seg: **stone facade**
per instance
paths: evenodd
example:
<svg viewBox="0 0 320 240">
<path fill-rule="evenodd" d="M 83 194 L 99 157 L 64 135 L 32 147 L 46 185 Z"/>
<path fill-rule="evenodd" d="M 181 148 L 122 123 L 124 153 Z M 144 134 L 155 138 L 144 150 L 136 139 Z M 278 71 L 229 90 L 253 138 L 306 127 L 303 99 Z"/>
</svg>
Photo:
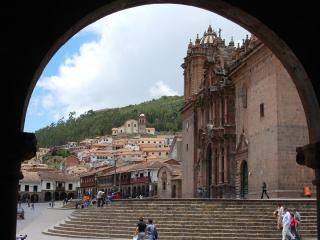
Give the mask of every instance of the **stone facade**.
<svg viewBox="0 0 320 240">
<path fill-rule="evenodd" d="M 183 169 L 182 193 L 183 197 L 195 197 L 198 189 L 205 190 L 210 198 L 256 198 L 261 196 L 261 187 L 263 180 L 267 183 L 269 195 L 273 197 L 301 197 L 304 185 L 311 185 L 313 174 L 312 170 L 299 166 L 295 162 L 295 148 L 308 143 L 308 132 L 304 111 L 296 89 L 289 75 L 274 54 L 254 36 L 244 40 L 242 46 L 235 47 L 232 40 L 227 47 L 221 37 L 221 29 L 217 34 L 210 26 L 201 39 L 197 38 L 194 44 L 190 42 L 183 66 L 184 70 L 184 106 L 181 111 L 183 120 L 183 151 L 182 155 Z"/>
</svg>

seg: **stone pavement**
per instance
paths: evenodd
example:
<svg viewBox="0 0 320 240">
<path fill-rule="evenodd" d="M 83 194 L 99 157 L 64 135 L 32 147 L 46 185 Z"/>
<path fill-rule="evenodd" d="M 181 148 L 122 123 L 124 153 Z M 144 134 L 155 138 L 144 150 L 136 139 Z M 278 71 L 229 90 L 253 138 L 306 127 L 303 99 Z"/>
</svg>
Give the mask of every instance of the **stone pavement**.
<svg viewBox="0 0 320 240">
<path fill-rule="evenodd" d="M 73 210 L 62 210 L 58 209 L 62 206 L 62 202 L 55 202 L 55 208 L 50 208 L 48 203 L 35 203 L 35 210 L 32 210 L 23 203 L 23 207 L 25 211 L 25 220 L 17 219 L 17 236 L 27 234 L 28 236 L 26 240 L 70 240 L 70 238 L 46 235 L 42 234 L 42 231 L 50 227 L 63 220 L 73 212 Z M 88 238 L 71 238 L 74 240 L 89 240 Z M 97 240 L 95 239 L 90 237 L 90 240 Z M 123 239 L 116 239 L 119 240 L 125 240 Z M 105 239 L 110 239 L 109 237 Z"/>
</svg>

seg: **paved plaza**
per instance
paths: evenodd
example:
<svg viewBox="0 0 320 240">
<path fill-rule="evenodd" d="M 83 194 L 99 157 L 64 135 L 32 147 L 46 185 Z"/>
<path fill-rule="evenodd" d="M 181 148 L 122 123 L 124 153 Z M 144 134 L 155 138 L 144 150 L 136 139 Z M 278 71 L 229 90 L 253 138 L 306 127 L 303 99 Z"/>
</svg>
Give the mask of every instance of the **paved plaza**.
<svg viewBox="0 0 320 240">
<path fill-rule="evenodd" d="M 28 235 L 27 240 L 66 240 L 71 238 L 45 235 L 41 232 L 46 229 L 51 227 L 57 223 L 64 220 L 65 218 L 73 212 L 73 210 L 62 210 L 58 209 L 63 205 L 61 201 L 55 203 L 55 207 L 53 208 L 49 207 L 49 203 L 36 203 L 33 211 L 30 206 L 29 208 L 26 203 L 23 203 L 22 206 L 25 211 L 25 220 L 17 219 L 17 236 L 21 234 L 23 235 L 26 234 Z M 85 240 L 85 239 L 89 240 L 88 238 L 72 238 L 74 240 Z M 90 240 L 97 240 L 95 239 L 90 237 Z M 116 239 L 119 240 L 125 240 L 123 239 Z M 109 237 L 105 239 L 110 239 Z"/>
</svg>

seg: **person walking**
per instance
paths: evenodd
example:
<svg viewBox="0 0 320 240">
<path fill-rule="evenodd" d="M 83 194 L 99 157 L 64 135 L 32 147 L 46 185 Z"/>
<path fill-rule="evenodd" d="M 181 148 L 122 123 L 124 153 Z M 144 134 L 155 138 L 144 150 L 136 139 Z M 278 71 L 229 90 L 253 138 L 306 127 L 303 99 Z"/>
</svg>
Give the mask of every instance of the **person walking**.
<svg viewBox="0 0 320 240">
<path fill-rule="evenodd" d="M 143 219 L 143 217 L 140 217 L 139 220 L 138 224 L 137 222 L 136 235 L 138 236 L 137 239 L 138 240 L 144 240 L 146 232 L 146 227 L 147 227 Z"/>
<path fill-rule="evenodd" d="M 296 238 L 294 239 L 301 239 L 297 237 L 297 230 L 296 232 L 297 221 L 294 214 L 295 213 L 291 213 L 290 229 L 291 234 Z"/>
<path fill-rule="evenodd" d="M 277 212 L 277 228 L 279 231 L 282 225 L 282 220 L 284 212 L 284 210 L 283 206 L 279 203 L 278 205 Z"/>
<path fill-rule="evenodd" d="M 148 240 L 157 240 L 158 238 L 157 230 L 155 224 L 153 224 L 153 220 L 152 219 L 148 219 L 148 223 L 146 229 Z"/>
<path fill-rule="evenodd" d="M 269 200 L 269 197 L 267 193 L 267 186 L 265 182 L 263 182 L 262 186 L 262 190 L 261 199 L 263 199 L 264 195 L 265 194 Z"/>
<path fill-rule="evenodd" d="M 31 210 L 34 210 L 34 203 L 32 201 L 31 206 Z"/>
<path fill-rule="evenodd" d="M 301 223 L 301 215 L 297 209 L 295 209 L 293 210 L 294 216 L 297 222 L 296 227 L 296 239 L 301 239 L 300 231 L 299 230 Z"/>
<path fill-rule="evenodd" d="M 291 240 L 292 240 L 296 239 L 289 230 L 290 225 L 291 221 L 291 217 L 290 213 L 287 208 L 284 208 L 284 213 L 282 221 L 283 228 L 282 231 L 282 240 L 286 240 L 287 235 L 289 236 Z"/>
<path fill-rule="evenodd" d="M 104 192 L 100 190 L 99 190 L 97 194 L 97 207 L 102 207 L 103 206 L 102 203 L 104 195 Z"/>
</svg>

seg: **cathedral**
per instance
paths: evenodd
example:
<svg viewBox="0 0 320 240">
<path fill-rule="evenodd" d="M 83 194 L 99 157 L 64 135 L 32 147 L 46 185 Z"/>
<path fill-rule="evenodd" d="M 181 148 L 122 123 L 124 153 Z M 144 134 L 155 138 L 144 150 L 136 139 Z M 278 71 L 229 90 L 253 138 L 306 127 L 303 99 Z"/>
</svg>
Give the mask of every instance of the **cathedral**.
<svg viewBox="0 0 320 240">
<path fill-rule="evenodd" d="M 268 195 L 273 198 L 290 197 L 303 197 L 303 186 L 312 186 L 313 170 L 297 164 L 295 160 L 296 152 L 296 147 L 308 144 L 308 130 L 304 110 L 297 91 L 289 75 L 277 57 L 258 39 L 254 36 L 247 36 L 242 43 L 235 46 L 233 39 L 226 45 L 225 40 L 221 38 L 221 28 L 216 33 L 210 25 L 201 38 L 197 37 L 194 43 L 190 42 L 187 49 L 187 54 L 182 65 L 184 72 L 184 104 L 181 110 L 183 122 L 183 140 L 182 161 L 183 165 L 182 188 L 182 198 L 198 197 L 200 192 L 205 192 L 209 198 L 260 198 L 263 181 L 267 184 Z"/>
</svg>

